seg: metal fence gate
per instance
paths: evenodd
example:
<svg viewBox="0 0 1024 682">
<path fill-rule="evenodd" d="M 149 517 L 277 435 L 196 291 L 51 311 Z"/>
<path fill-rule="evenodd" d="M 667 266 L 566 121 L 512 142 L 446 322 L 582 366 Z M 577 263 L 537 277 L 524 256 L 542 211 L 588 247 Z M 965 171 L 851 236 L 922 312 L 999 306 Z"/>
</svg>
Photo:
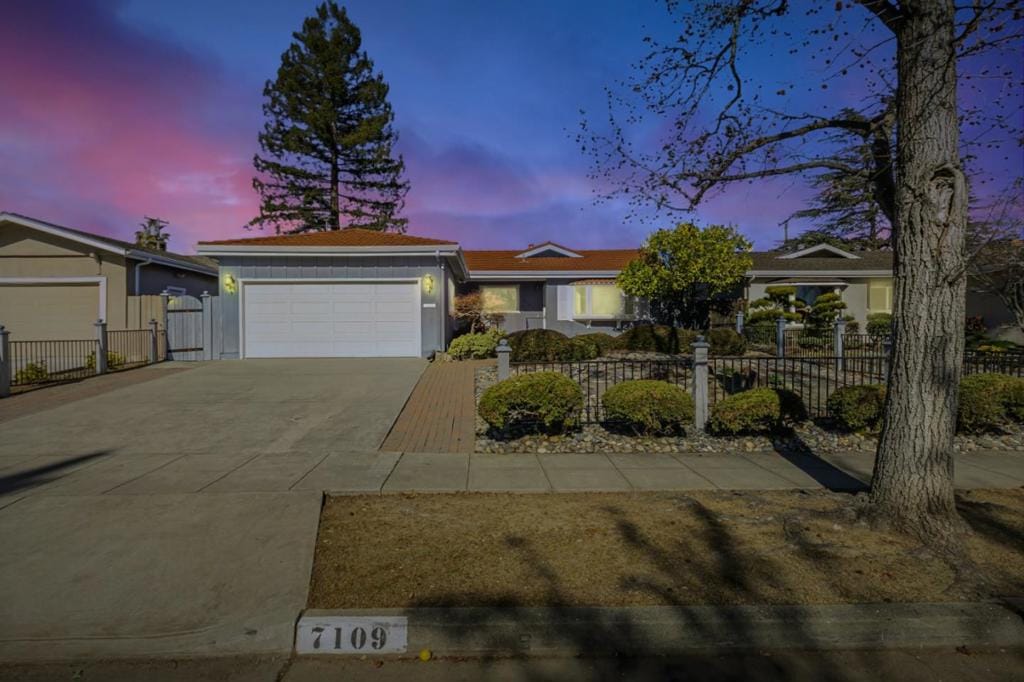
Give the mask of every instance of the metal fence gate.
<svg viewBox="0 0 1024 682">
<path fill-rule="evenodd" d="M 166 309 L 167 360 L 194 361 L 204 359 L 204 314 L 203 301 L 199 298 L 187 295 L 175 295 L 168 297 Z"/>
</svg>

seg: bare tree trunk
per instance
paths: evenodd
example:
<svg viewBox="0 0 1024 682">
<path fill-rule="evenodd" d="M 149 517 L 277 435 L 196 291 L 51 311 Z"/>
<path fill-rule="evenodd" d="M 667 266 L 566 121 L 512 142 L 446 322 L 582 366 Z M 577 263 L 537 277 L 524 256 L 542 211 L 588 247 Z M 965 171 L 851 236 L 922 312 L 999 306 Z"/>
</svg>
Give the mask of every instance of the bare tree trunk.
<svg viewBox="0 0 1024 682">
<path fill-rule="evenodd" d="M 952 0 L 904 0 L 896 27 L 898 42 L 897 128 L 894 315 L 894 332 L 889 387 L 870 496 L 872 513 L 893 527 L 916 536 L 939 551 L 959 553 L 961 523 L 955 508 L 953 485 L 953 441 L 964 344 L 965 284 L 962 264 L 968 195 L 959 157 L 954 38 L 954 9 Z"/>
</svg>

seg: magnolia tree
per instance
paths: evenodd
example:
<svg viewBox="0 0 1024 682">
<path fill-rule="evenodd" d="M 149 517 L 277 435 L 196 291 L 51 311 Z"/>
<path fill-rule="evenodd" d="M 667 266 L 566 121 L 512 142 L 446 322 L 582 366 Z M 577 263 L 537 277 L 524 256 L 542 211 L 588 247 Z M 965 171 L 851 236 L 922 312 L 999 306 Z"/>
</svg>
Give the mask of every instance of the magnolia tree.
<svg viewBox="0 0 1024 682">
<path fill-rule="evenodd" d="M 689 211 L 726 185 L 782 176 L 801 176 L 812 181 L 830 172 L 865 178 L 870 196 L 890 227 L 895 264 L 892 364 L 867 517 L 912 534 L 950 557 L 963 557 L 962 529 L 953 494 L 953 440 L 964 345 L 965 249 L 968 197 L 967 169 L 978 186 L 1008 165 L 987 174 L 983 161 L 994 156 L 1010 158 L 1010 147 L 1019 151 L 1022 18 L 1018 1 L 983 0 L 957 5 L 951 0 L 861 0 L 857 2 L 814 0 L 697 0 L 666 3 L 679 30 L 672 40 L 651 43 L 650 55 L 639 63 L 637 77 L 620 90 L 611 89 L 607 130 L 585 123 L 580 138 L 606 188 L 647 212 Z M 661 136 L 654 145 L 638 144 L 639 131 L 658 130 Z"/>
<path fill-rule="evenodd" d="M 662 229 L 651 234 L 641 249 L 639 257 L 628 264 L 617 277 L 617 284 L 626 294 L 643 298 L 649 302 L 651 318 L 660 323 L 697 329 L 707 327 L 711 312 L 725 312 L 732 307 L 736 292 L 752 262 L 748 253 L 752 245 L 732 228 L 723 226 L 712 226 L 702 229 L 691 223 L 681 223 L 673 229 Z"/>
</svg>

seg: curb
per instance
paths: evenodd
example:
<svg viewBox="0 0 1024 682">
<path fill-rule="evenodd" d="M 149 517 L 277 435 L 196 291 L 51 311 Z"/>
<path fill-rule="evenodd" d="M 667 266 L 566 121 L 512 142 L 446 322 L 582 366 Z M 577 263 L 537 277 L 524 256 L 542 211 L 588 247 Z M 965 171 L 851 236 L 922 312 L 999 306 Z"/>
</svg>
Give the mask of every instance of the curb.
<svg viewBox="0 0 1024 682">
<path fill-rule="evenodd" d="M 626 654 L 632 656 L 679 654 L 698 650 L 733 651 L 799 649 L 823 650 L 932 648 L 958 646 L 987 647 L 1024 647 L 1024 619 L 1010 608 L 994 603 L 953 603 L 887 604 L 848 605 L 593 607 L 533 607 L 305 610 L 295 629 L 332 618 L 368 618 L 407 619 L 407 647 L 399 655 L 414 655 L 425 649 L 435 656 L 566 656 Z M 337 652 L 297 650 L 298 654 L 329 654 Z"/>
</svg>

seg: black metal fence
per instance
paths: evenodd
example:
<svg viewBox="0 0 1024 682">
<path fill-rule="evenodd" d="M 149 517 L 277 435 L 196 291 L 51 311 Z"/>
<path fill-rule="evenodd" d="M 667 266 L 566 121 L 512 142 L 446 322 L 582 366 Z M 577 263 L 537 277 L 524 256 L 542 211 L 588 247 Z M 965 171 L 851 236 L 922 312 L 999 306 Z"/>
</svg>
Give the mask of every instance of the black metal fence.
<svg viewBox="0 0 1024 682">
<path fill-rule="evenodd" d="M 559 372 L 579 383 L 584 395 L 584 412 L 582 416 L 583 423 L 599 423 L 605 420 L 601 398 L 609 387 L 624 381 L 651 379 L 665 381 L 681 387 L 689 392 L 692 380 L 692 359 L 689 355 L 668 359 L 646 360 L 614 360 L 608 359 L 565 362 L 561 361 L 510 363 L 510 374 L 514 375 L 540 371 Z"/>
<path fill-rule="evenodd" d="M 35 386 L 76 381 L 96 375 L 99 343 L 94 339 L 78 340 L 50 340 L 10 341 L 11 363 L 11 387 Z M 140 330 L 107 331 L 107 369 L 111 372 L 144 366 L 151 363 L 152 330 Z M 157 362 L 165 358 L 165 336 L 162 331 L 158 333 L 158 345 Z"/>
<path fill-rule="evenodd" d="M 11 363 L 11 386 L 19 386 L 55 383 L 78 380 L 95 374 L 95 355 L 98 343 L 93 339 L 81 340 L 27 341 L 10 341 Z"/>
<path fill-rule="evenodd" d="M 888 369 L 887 356 L 861 356 L 855 357 L 709 357 L 708 382 L 708 403 L 712 405 L 730 395 L 754 388 L 767 387 L 791 390 L 801 396 L 811 418 L 828 417 L 827 399 L 837 388 L 848 386 L 885 383 Z"/>
<path fill-rule="evenodd" d="M 1024 352 L 1018 351 L 986 351 L 970 350 L 965 353 L 963 370 L 964 374 L 983 373 L 997 373 L 1024 378 Z"/>
<path fill-rule="evenodd" d="M 784 329 L 783 334 L 783 357 L 810 357 L 827 358 L 836 356 L 835 335 L 831 330 L 803 329 Z M 845 333 L 843 337 L 843 357 L 884 355 L 887 337 L 858 333 Z M 778 356 L 777 333 L 775 325 L 745 326 L 743 335 L 750 350 Z"/>
</svg>

